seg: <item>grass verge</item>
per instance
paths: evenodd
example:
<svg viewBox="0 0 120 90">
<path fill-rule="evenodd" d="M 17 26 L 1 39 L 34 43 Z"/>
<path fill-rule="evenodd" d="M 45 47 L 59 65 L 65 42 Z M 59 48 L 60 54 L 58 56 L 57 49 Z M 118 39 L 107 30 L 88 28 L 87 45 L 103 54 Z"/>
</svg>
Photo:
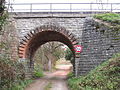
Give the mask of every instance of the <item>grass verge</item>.
<svg viewBox="0 0 120 90">
<path fill-rule="evenodd" d="M 34 69 L 33 79 L 34 78 L 39 78 L 44 76 L 43 70 L 41 69 L 40 65 L 36 65 Z"/>
<path fill-rule="evenodd" d="M 110 59 L 105 62 L 97 67 L 97 68 L 91 71 L 88 75 L 79 77 L 80 78 L 75 78 L 75 77 L 68 79 L 68 84 L 71 90 L 119 90 L 120 88 L 120 54 L 117 54 L 115 55 Z"/>
<path fill-rule="evenodd" d="M 30 84 L 33 80 L 26 80 L 22 81 L 22 80 L 17 83 L 13 83 L 12 87 L 9 89 L 7 90 L 24 90 L 26 86 Z"/>
<path fill-rule="evenodd" d="M 102 14 L 98 14 L 93 17 L 107 22 L 109 22 L 115 24 L 120 24 L 120 14 L 114 13 L 106 13 Z"/>
</svg>

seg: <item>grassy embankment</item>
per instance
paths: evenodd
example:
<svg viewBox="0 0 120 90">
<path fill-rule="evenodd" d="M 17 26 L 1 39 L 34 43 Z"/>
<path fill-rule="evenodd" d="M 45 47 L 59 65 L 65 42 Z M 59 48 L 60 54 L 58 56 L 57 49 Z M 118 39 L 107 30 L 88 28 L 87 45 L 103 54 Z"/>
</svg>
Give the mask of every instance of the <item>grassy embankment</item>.
<svg viewBox="0 0 120 90">
<path fill-rule="evenodd" d="M 115 55 L 110 59 L 105 62 L 97 67 L 97 68 L 91 71 L 88 75 L 77 78 L 74 77 L 69 79 L 68 82 L 68 84 L 71 90 L 120 90 L 120 54 L 117 54 Z"/>
</svg>

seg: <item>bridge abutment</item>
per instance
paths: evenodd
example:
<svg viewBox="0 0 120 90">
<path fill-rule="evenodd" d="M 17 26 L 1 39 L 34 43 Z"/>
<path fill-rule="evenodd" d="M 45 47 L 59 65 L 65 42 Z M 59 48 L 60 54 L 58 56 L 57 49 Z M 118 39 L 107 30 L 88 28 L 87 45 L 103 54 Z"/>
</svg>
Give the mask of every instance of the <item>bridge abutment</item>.
<svg viewBox="0 0 120 90">
<path fill-rule="evenodd" d="M 78 75 L 82 75 L 86 74 L 100 64 L 107 60 L 113 56 L 113 54 L 118 53 L 120 52 L 120 31 L 114 27 L 109 24 L 104 23 L 106 22 L 101 21 L 91 18 L 86 18 L 84 25 L 84 28 L 82 34 L 82 40 L 81 44 L 83 48 L 83 50 L 80 55 L 78 71 Z"/>
</svg>

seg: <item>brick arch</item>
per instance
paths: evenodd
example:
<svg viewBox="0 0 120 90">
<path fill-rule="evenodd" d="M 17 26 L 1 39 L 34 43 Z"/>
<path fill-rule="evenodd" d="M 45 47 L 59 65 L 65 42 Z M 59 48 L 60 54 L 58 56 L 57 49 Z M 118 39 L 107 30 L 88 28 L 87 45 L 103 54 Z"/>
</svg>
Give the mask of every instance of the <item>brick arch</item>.
<svg viewBox="0 0 120 90">
<path fill-rule="evenodd" d="M 41 45 L 47 43 L 45 42 L 54 41 L 58 41 L 63 43 L 67 45 L 71 50 L 75 56 L 76 57 L 77 57 L 77 53 L 75 53 L 74 49 L 74 45 L 78 44 L 78 42 L 74 35 L 65 29 L 65 28 L 52 25 L 45 25 L 38 27 L 35 29 L 31 31 L 21 39 L 18 52 L 19 56 L 19 58 L 23 58 L 32 59 L 36 51 Z"/>
</svg>

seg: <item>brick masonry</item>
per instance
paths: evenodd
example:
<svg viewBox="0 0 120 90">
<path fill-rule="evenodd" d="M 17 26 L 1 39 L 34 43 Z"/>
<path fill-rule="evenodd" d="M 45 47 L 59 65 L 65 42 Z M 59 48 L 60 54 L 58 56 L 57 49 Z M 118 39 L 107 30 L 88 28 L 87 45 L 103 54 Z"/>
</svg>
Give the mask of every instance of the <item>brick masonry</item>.
<svg viewBox="0 0 120 90">
<path fill-rule="evenodd" d="M 77 39 L 78 40 L 80 45 L 82 45 L 83 49 L 83 50 L 80 55 L 80 58 L 76 58 L 75 61 L 75 68 L 76 74 L 77 76 L 86 74 L 87 73 L 94 68 L 106 60 L 112 57 L 113 54 L 119 52 L 120 50 L 120 33 L 112 32 L 116 30 L 114 30 L 110 28 L 102 23 L 95 21 L 93 18 L 89 17 L 84 17 L 79 15 L 81 14 L 63 13 L 50 14 L 32 13 L 15 13 L 11 16 L 14 17 L 15 21 L 15 25 L 17 32 L 19 42 L 21 41 L 24 36 L 32 30 L 33 30 L 37 27 L 39 27 L 45 25 L 52 24 L 58 26 L 63 27 L 70 32 L 74 34 L 74 35 Z"/>
<path fill-rule="evenodd" d="M 81 43 L 83 47 L 83 51 L 80 55 L 79 65 L 78 70 L 78 75 L 82 75 L 87 73 L 106 60 L 107 60 L 112 57 L 113 54 L 120 52 L 120 31 L 117 30 L 108 25 L 106 25 L 106 23 L 96 20 L 92 18 L 86 18 L 84 25 L 84 28 L 82 34 L 82 41 Z"/>
</svg>

